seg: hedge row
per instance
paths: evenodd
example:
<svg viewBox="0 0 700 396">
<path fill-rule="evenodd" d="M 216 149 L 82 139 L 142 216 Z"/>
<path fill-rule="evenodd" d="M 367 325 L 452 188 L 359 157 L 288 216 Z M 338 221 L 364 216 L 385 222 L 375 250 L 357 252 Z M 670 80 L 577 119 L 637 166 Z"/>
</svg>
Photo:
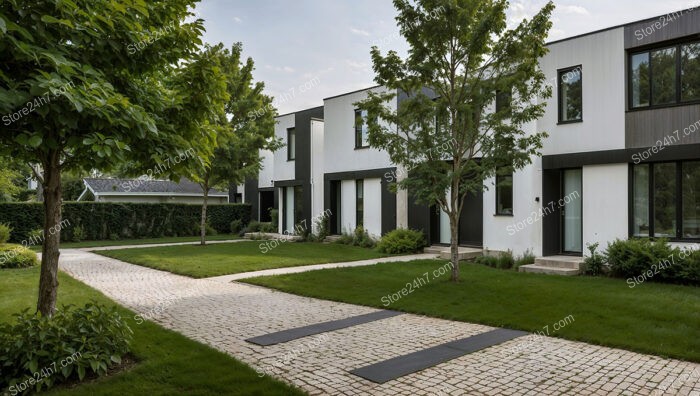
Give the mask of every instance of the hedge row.
<svg viewBox="0 0 700 396">
<path fill-rule="evenodd" d="M 84 240 L 124 239 L 129 238 L 152 238 L 174 236 L 191 236 L 198 235 L 201 216 L 201 205 L 162 203 L 151 204 L 147 203 L 109 203 L 87 202 L 69 202 L 63 204 L 63 217 L 65 224 L 61 231 L 61 239 L 65 241 L 72 240 L 74 230 L 79 226 L 82 230 Z M 0 223 L 9 223 L 13 230 L 10 242 L 18 243 L 29 238 L 31 231 L 43 228 L 43 207 L 41 203 L 0 203 Z M 208 205 L 208 224 L 220 233 L 229 233 L 232 220 L 240 219 L 246 226 L 251 220 L 251 207 L 247 204 Z"/>
</svg>

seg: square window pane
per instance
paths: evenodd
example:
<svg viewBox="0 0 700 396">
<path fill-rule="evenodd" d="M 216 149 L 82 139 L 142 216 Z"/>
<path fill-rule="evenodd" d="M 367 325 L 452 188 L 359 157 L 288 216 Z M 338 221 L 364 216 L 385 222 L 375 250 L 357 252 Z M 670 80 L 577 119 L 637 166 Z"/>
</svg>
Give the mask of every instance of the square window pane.
<svg viewBox="0 0 700 396">
<path fill-rule="evenodd" d="M 694 43 L 692 44 L 687 44 L 682 46 L 681 61 L 681 101 L 689 101 L 700 100 L 700 43 Z"/>
<path fill-rule="evenodd" d="M 632 107 L 638 107 L 647 106 L 650 104 L 649 99 L 650 92 L 649 77 L 649 52 L 645 53 L 633 55 L 631 61 L 631 73 Z"/>
<path fill-rule="evenodd" d="M 676 237 L 676 163 L 659 163 L 654 165 L 654 237 L 667 237 L 672 238 Z"/>
<path fill-rule="evenodd" d="M 559 120 L 564 122 L 569 121 L 577 121 L 582 119 L 582 73 L 580 68 L 576 68 L 568 71 L 563 71 L 559 73 L 560 93 L 560 97 L 559 110 L 561 119 Z"/>
<path fill-rule="evenodd" d="M 651 52 L 652 92 L 652 105 L 670 104 L 676 102 L 676 47 Z"/>
<path fill-rule="evenodd" d="M 633 184 L 634 188 L 633 191 L 633 206 L 634 204 L 633 211 L 633 236 L 640 237 L 649 237 L 650 230 L 649 213 L 649 165 L 639 165 L 634 167 Z"/>
<path fill-rule="evenodd" d="M 683 189 L 683 238 L 700 238 L 700 162 L 687 162 L 683 163 L 682 179 Z"/>
</svg>

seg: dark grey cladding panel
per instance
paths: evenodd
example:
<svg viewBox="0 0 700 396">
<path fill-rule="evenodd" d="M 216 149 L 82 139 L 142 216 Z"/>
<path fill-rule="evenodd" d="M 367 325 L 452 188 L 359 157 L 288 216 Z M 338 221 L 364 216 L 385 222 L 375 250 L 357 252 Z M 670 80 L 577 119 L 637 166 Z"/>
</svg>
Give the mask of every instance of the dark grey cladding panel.
<svg viewBox="0 0 700 396">
<path fill-rule="evenodd" d="M 677 138 L 680 144 L 693 144 L 700 143 L 700 104 L 655 109 L 631 111 L 626 114 L 626 148 L 648 147 L 656 145 L 661 141 Z"/>
<path fill-rule="evenodd" d="M 661 16 L 635 23 L 630 24 L 625 26 L 625 48 L 630 49 L 652 45 L 667 41 L 700 34 L 700 7 L 692 10 L 686 10 L 674 12 Z"/>
</svg>

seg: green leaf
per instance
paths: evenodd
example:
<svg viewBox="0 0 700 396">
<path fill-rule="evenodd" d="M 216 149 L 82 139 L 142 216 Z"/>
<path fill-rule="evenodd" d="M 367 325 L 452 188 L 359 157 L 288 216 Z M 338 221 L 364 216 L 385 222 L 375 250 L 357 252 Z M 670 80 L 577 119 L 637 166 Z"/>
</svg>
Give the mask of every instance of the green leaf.
<svg viewBox="0 0 700 396">
<path fill-rule="evenodd" d="M 120 357 L 116 355 L 111 355 L 110 358 L 111 361 L 118 364 L 121 364 L 122 360 L 121 357 Z"/>
<path fill-rule="evenodd" d="M 0 31 L 3 31 L 1 32 L 6 33 L 7 29 L 6 23 L 3 17 L 0 17 Z"/>
<path fill-rule="evenodd" d="M 85 376 L 86 373 L 85 368 L 84 366 L 80 365 L 77 370 L 78 372 L 78 376 L 80 381 L 81 380 L 82 381 Z"/>
<path fill-rule="evenodd" d="M 41 17 L 41 21 L 47 23 L 59 23 L 60 21 L 60 20 L 50 15 L 44 15 Z"/>
<path fill-rule="evenodd" d="M 34 135 L 29 139 L 28 143 L 31 147 L 36 148 L 37 148 L 40 146 L 41 146 L 43 140 L 41 136 L 39 135 Z"/>
</svg>

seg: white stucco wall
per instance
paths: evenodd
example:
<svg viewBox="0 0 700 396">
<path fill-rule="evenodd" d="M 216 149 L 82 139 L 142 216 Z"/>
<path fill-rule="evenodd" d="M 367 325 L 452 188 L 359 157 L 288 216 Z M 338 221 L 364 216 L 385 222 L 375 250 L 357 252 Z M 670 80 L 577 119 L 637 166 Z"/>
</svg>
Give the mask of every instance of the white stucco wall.
<svg viewBox="0 0 700 396">
<path fill-rule="evenodd" d="M 367 93 L 371 90 L 365 90 L 358 92 L 324 100 L 324 106 L 325 136 L 324 143 L 325 173 L 330 173 L 360 170 L 378 169 L 393 166 L 386 152 L 371 148 L 355 149 L 355 107 L 354 103 L 367 98 Z M 384 87 L 370 89 L 375 92 L 387 92 Z M 392 101 L 390 105 L 392 109 L 396 109 L 396 102 Z"/>
<path fill-rule="evenodd" d="M 274 153 L 268 150 L 263 150 L 259 153 L 262 158 L 262 168 L 259 173 L 258 178 L 258 188 L 269 188 L 274 186 Z"/>
<path fill-rule="evenodd" d="M 587 244 L 600 243 L 599 249 L 606 249 L 608 242 L 613 242 L 616 238 L 627 239 L 629 234 L 628 197 L 628 164 L 612 164 L 606 165 L 587 166 L 583 167 L 583 237 L 584 254 L 588 253 Z"/>
<path fill-rule="evenodd" d="M 275 136 L 279 139 L 281 139 L 285 146 L 281 148 L 274 153 L 274 175 L 273 179 L 276 181 L 289 180 L 295 180 L 295 161 L 288 161 L 287 146 L 287 129 L 295 127 L 295 114 L 290 114 L 276 118 L 275 131 Z"/>
<path fill-rule="evenodd" d="M 545 115 L 538 123 L 539 129 L 547 131 L 550 135 L 545 143 L 543 153 L 545 155 L 617 149 L 625 148 L 625 69 L 624 28 L 614 29 L 549 45 L 550 52 L 541 60 L 540 65 L 553 89 L 553 95 L 547 102 L 547 110 Z M 578 123 L 558 125 L 557 70 L 579 65 L 582 67 L 583 89 L 583 122 Z"/>
</svg>

